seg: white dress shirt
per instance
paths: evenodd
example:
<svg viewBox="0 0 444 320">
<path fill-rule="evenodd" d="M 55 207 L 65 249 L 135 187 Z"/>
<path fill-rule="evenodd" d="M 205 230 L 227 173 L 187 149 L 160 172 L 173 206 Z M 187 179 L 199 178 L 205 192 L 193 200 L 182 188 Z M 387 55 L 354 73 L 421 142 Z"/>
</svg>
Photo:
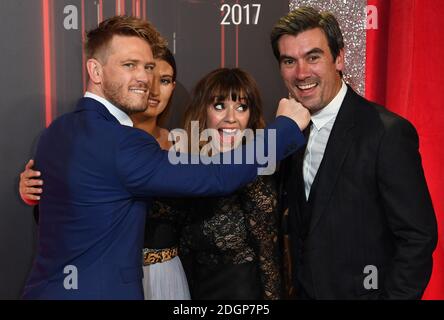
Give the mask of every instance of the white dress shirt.
<svg viewBox="0 0 444 320">
<path fill-rule="evenodd" d="M 119 122 L 122 125 L 133 127 L 133 123 L 129 116 L 124 112 L 120 109 L 115 106 L 107 100 L 104 98 L 87 91 L 84 96 L 84 97 L 91 98 L 99 102 L 105 106 L 108 110 Z"/>
<path fill-rule="evenodd" d="M 303 162 L 303 174 L 306 199 L 308 200 L 312 184 L 314 180 L 322 160 L 329 137 L 338 113 L 347 91 L 347 85 L 343 82 L 340 90 L 333 100 L 325 107 L 311 116 L 312 123 L 310 128 L 310 132 Z"/>
</svg>

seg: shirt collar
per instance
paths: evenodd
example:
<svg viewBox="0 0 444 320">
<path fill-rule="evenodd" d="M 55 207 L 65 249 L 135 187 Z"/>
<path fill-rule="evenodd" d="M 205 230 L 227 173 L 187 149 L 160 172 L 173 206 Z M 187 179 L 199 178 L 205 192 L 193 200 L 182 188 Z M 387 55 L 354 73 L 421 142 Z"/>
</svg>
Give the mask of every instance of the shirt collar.
<svg viewBox="0 0 444 320">
<path fill-rule="evenodd" d="M 115 106 L 107 100 L 104 98 L 92 93 L 87 91 L 84 96 L 84 97 L 91 98 L 99 102 L 104 105 L 107 109 L 119 122 L 122 125 L 133 127 L 133 123 L 129 116 L 124 112 L 120 109 Z"/>
<path fill-rule="evenodd" d="M 327 106 L 323 108 L 311 117 L 311 121 L 312 121 L 314 126 L 318 131 L 333 119 L 335 119 L 338 113 L 347 92 L 347 86 L 343 80 L 342 85 L 338 93 L 335 97 Z"/>
</svg>

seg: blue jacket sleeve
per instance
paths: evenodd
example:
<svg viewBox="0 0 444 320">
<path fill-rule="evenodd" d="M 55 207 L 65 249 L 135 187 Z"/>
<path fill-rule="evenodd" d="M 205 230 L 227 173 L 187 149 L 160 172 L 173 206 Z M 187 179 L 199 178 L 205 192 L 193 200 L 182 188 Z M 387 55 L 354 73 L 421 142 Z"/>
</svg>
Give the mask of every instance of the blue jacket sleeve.
<svg viewBox="0 0 444 320">
<path fill-rule="evenodd" d="M 187 164 L 174 164 L 170 161 L 168 152 L 160 149 L 154 138 L 138 130 L 128 130 L 126 134 L 120 138 L 116 146 L 116 169 L 122 183 L 127 190 L 135 196 L 144 197 L 150 197 L 215 196 L 221 196 L 231 193 L 255 179 L 260 168 L 273 166 L 279 161 L 297 150 L 305 141 L 302 133 L 294 121 L 286 117 L 280 116 L 273 123 L 264 130 L 263 140 L 257 136 L 253 142 L 254 148 L 249 150 L 249 144 L 240 147 L 243 163 L 232 161 L 228 164 L 203 164 L 208 161 L 200 161 L 196 164 L 191 164 L 190 157 Z M 258 161 L 258 157 L 254 157 L 253 161 L 247 163 L 247 151 L 258 150 L 267 156 L 267 161 Z M 223 156 L 235 159 L 234 150 Z"/>
</svg>

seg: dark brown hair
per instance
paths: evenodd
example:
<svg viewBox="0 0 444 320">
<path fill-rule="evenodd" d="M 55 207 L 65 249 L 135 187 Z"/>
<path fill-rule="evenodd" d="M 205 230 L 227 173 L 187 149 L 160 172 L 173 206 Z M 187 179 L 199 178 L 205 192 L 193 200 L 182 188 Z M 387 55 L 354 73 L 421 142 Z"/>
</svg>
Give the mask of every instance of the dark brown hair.
<svg viewBox="0 0 444 320">
<path fill-rule="evenodd" d="M 191 128 L 191 121 L 199 121 L 199 134 L 206 129 L 207 108 L 210 104 L 214 103 L 215 99 L 224 100 L 232 95 L 238 97 L 245 97 L 250 111 L 250 115 L 247 127 L 254 130 L 265 127 L 265 122 L 263 118 L 262 101 L 256 81 L 246 72 L 238 68 L 220 68 L 211 72 L 201 79 L 194 88 L 190 102 L 185 112 L 183 126 L 190 136 Z"/>
<path fill-rule="evenodd" d="M 301 7 L 292 11 L 287 15 L 281 18 L 272 29 L 271 34 L 271 43 L 274 55 L 279 62 L 280 54 L 278 44 L 280 38 L 284 35 L 291 35 L 296 36 L 300 33 L 311 29 L 320 28 L 326 36 L 330 50 L 334 60 L 340 55 L 340 50 L 344 48 L 344 42 L 342 33 L 340 29 L 339 24 L 334 15 L 329 12 L 320 12 L 311 7 Z"/>
<path fill-rule="evenodd" d="M 176 62 L 174 56 L 170 50 L 166 47 L 162 49 L 158 50 L 154 57 L 155 59 L 164 61 L 169 64 L 172 68 L 173 70 L 172 81 L 175 82 L 176 80 L 177 75 L 177 71 Z M 170 99 L 167 105 L 163 111 L 158 115 L 157 120 L 157 124 L 160 126 L 165 124 L 169 114 L 172 99 L 170 97 Z"/>
</svg>

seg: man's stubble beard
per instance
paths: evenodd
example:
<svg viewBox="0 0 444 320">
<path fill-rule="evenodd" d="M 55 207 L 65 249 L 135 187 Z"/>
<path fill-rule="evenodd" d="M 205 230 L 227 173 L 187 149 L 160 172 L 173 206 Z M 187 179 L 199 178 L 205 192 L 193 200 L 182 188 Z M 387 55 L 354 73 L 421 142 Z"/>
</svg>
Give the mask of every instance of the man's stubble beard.
<svg viewBox="0 0 444 320">
<path fill-rule="evenodd" d="M 142 112 L 146 110 L 148 106 L 148 97 L 149 95 L 147 90 L 146 99 L 141 100 L 141 102 L 135 102 L 131 101 L 130 93 L 122 94 L 124 85 L 122 84 L 111 83 L 103 82 L 103 91 L 104 95 L 107 100 L 127 114 L 130 115 L 135 113 Z"/>
</svg>

